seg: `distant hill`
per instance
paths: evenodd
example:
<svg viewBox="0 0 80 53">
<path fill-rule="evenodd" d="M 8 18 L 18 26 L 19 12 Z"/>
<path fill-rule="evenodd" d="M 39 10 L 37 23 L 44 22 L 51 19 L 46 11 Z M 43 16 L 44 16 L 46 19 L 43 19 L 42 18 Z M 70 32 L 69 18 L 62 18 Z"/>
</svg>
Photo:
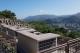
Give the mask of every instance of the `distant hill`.
<svg viewBox="0 0 80 53">
<path fill-rule="evenodd" d="M 79 24 L 80 26 L 80 13 L 76 13 L 78 14 L 68 15 L 59 16 L 53 15 L 42 15 L 30 16 L 25 18 L 24 21 L 30 22 L 33 21 L 43 21 L 49 24 L 57 25 L 63 27 L 74 28 L 80 28 Z M 63 24 L 63 25 L 62 26 L 62 24 Z M 79 30 L 80 30 L 80 29 L 79 29 Z"/>
<path fill-rule="evenodd" d="M 65 15 L 61 16 L 51 15 L 39 15 L 26 17 L 24 20 L 29 22 L 34 21 L 44 21 L 50 23 L 80 23 L 80 13 L 76 13 L 78 14 L 71 15 L 67 15 L 63 16 Z"/>
<path fill-rule="evenodd" d="M 63 19 L 59 22 L 66 23 L 78 23 L 79 25 L 80 21 L 80 17 L 78 17 L 74 15 L 71 16 Z"/>
<path fill-rule="evenodd" d="M 44 21 L 48 19 L 51 19 L 49 20 L 59 17 L 55 15 L 37 15 L 35 16 L 31 16 L 27 17 L 23 20 L 28 21 L 30 22 L 31 21 Z"/>
</svg>

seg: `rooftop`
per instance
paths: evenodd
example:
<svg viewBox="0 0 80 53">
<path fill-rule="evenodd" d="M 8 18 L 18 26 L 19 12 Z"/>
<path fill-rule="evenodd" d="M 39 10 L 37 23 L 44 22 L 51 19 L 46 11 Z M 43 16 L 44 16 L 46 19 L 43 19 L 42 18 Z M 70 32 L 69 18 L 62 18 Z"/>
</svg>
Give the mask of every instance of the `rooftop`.
<svg viewBox="0 0 80 53">
<path fill-rule="evenodd" d="M 59 37 L 60 35 L 52 33 L 46 33 L 44 34 L 39 32 L 32 28 L 28 28 L 22 27 L 16 28 L 19 26 L 14 26 L 3 24 L 2 25 L 7 28 L 8 28 L 17 32 L 24 35 L 29 37 L 38 41 L 41 41 L 53 38 Z M 38 35 L 38 33 L 39 33 L 39 34 Z"/>
<path fill-rule="evenodd" d="M 16 25 L 12 26 L 12 25 L 0 24 L 3 26 L 9 29 L 16 31 L 25 30 L 30 29 L 28 28 L 23 27 L 19 27 Z"/>
</svg>

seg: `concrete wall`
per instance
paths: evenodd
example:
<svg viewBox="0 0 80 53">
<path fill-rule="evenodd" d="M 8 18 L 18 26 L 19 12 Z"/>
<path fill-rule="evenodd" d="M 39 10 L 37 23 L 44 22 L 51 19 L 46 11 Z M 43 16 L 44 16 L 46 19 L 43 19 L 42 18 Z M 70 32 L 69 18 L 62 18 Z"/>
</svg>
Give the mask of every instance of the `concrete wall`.
<svg viewBox="0 0 80 53">
<path fill-rule="evenodd" d="M 16 35 L 15 31 L 11 30 L 12 29 L 7 29 L 9 37 L 10 36 L 16 36 Z"/>
<path fill-rule="evenodd" d="M 21 53 L 39 53 L 37 52 L 38 50 L 37 44 L 38 45 L 36 40 L 33 40 L 33 39 L 26 36 L 18 33 L 17 36 L 18 34 L 18 48 L 20 52 Z"/>
<path fill-rule="evenodd" d="M 6 33 L 6 29 L 3 25 L 1 28 L 1 33 L 2 31 L 5 35 Z"/>
<path fill-rule="evenodd" d="M 14 31 L 3 26 L 0 28 L 0 31 L 3 35 L 3 37 L 14 38 L 15 35 L 16 37 L 16 35 L 15 31 Z"/>
<path fill-rule="evenodd" d="M 3 35 L 6 35 L 7 28 L 6 28 L 3 26 L 1 26 L 0 31 Z"/>
</svg>

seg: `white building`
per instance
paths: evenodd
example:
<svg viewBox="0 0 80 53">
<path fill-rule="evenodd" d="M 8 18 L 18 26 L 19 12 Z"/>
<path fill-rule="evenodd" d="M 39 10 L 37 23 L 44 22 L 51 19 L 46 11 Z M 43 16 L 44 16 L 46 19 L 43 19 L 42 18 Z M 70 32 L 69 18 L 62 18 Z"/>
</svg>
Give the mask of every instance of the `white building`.
<svg viewBox="0 0 80 53">
<path fill-rule="evenodd" d="M 61 36 L 60 35 L 51 33 L 45 33 L 45 34 L 38 32 L 34 29 L 30 28 L 21 27 L 17 28 L 19 27 L 15 25 L 13 26 L 4 24 L 0 24 L 2 25 L 1 29 L 5 29 L 1 31 L 10 36 L 17 36 L 18 40 L 18 49 L 20 52 L 21 53 L 28 53 L 26 52 L 31 53 L 41 53 L 39 52 L 46 49 L 50 49 L 48 48 L 55 46 L 53 47 L 57 46 L 57 37 Z"/>
</svg>

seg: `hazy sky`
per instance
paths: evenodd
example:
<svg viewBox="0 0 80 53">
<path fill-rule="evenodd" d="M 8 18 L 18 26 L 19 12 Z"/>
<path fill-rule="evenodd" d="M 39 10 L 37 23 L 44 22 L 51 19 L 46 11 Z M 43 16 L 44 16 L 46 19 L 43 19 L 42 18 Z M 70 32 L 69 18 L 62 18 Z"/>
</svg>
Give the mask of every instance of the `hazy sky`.
<svg viewBox="0 0 80 53">
<path fill-rule="evenodd" d="M 20 18 L 24 18 L 28 16 L 35 15 L 45 14 L 49 14 L 54 15 L 52 14 L 59 15 L 67 15 L 65 14 L 69 15 L 67 14 L 73 14 L 79 12 L 80 12 L 80 0 L 0 0 L 0 10 L 8 9 L 11 10 L 16 13 L 17 17 Z"/>
</svg>

